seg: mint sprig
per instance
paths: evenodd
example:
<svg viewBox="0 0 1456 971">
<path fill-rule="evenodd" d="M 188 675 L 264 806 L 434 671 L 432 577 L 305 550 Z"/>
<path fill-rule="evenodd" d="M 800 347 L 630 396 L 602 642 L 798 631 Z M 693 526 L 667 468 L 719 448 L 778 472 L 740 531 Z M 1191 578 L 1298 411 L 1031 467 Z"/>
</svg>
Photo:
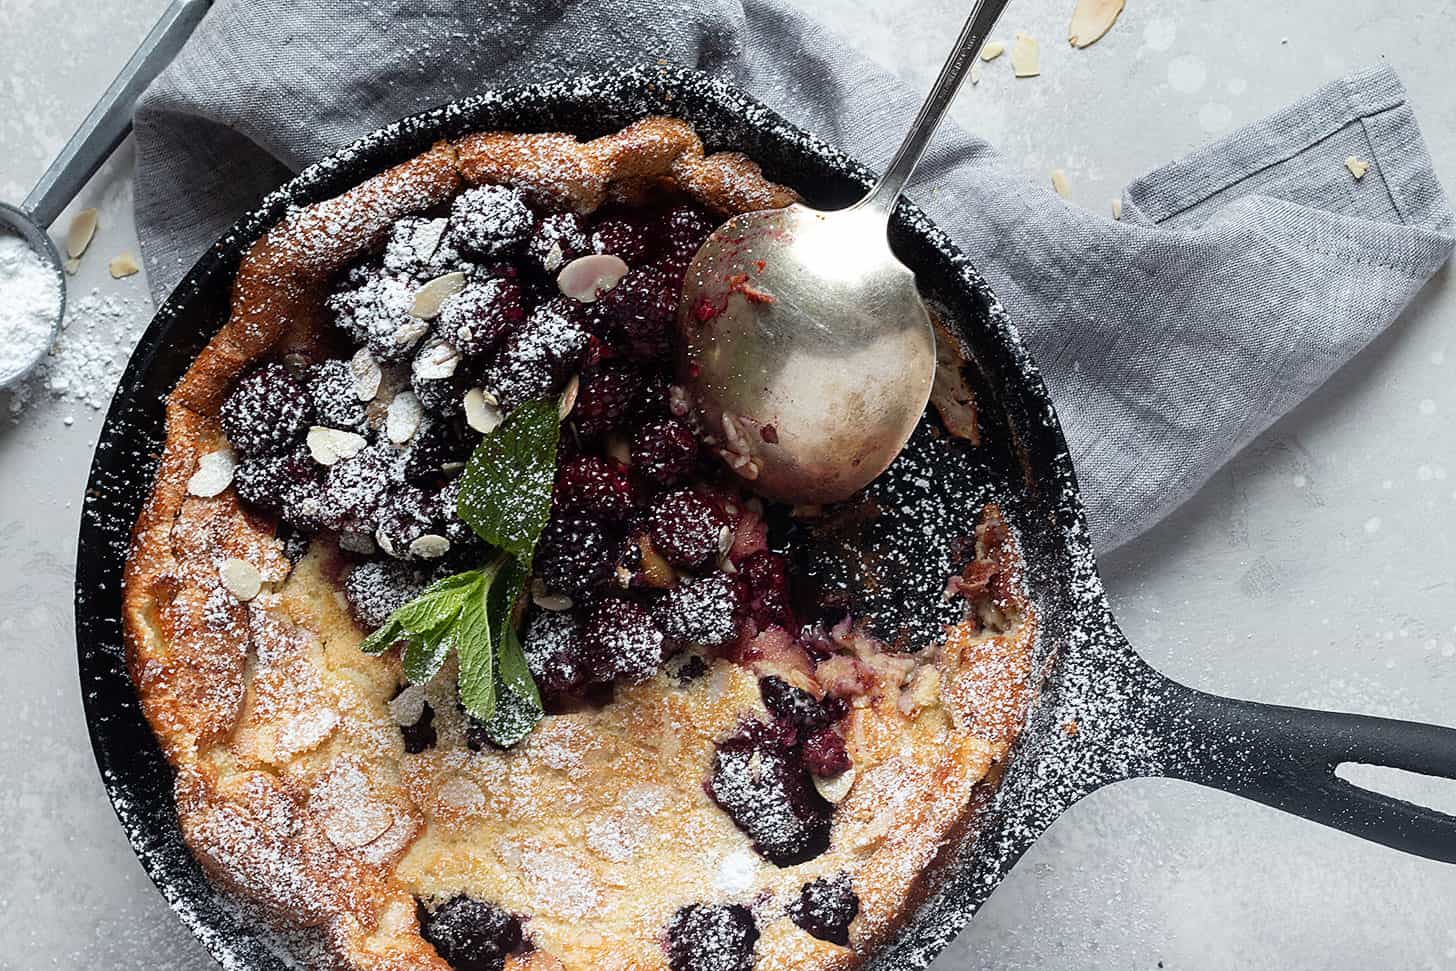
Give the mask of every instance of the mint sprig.
<svg viewBox="0 0 1456 971">
<path fill-rule="evenodd" d="M 529 565 L 538 539 L 549 517 L 559 431 L 558 407 L 555 401 L 533 401 L 517 407 L 503 424 L 484 437 L 471 456 L 464 471 L 456 512 L 485 541 Z"/>
<path fill-rule="evenodd" d="M 549 516 L 559 430 L 557 402 L 539 401 L 521 405 L 477 446 L 462 475 L 458 514 L 479 536 L 501 552 L 487 566 L 440 579 L 397 610 L 360 645 L 365 654 L 379 654 L 403 640 L 403 670 L 412 683 L 426 682 L 437 674 L 452 649 L 459 656 L 459 693 L 462 706 L 483 725 L 488 738 L 506 748 L 527 736 L 544 714 L 539 692 L 529 670 L 513 616 L 527 584 L 535 546 Z"/>
</svg>

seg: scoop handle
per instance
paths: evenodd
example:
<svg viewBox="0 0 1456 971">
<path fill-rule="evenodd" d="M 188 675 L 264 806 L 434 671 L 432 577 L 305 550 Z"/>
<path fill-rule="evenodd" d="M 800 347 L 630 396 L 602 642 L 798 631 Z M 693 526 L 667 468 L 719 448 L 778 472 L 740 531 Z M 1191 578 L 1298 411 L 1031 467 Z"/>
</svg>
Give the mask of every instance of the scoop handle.
<svg viewBox="0 0 1456 971">
<path fill-rule="evenodd" d="M 211 6 L 213 0 L 174 0 L 22 204 L 23 209 L 41 226 L 49 227 L 131 130 L 134 105 L 147 87 L 172 60 Z"/>
<path fill-rule="evenodd" d="M 856 207 L 879 209 L 888 218 L 975 61 L 988 36 L 1010 0 L 977 0 L 932 88 L 897 152 L 879 182 Z"/>
</svg>

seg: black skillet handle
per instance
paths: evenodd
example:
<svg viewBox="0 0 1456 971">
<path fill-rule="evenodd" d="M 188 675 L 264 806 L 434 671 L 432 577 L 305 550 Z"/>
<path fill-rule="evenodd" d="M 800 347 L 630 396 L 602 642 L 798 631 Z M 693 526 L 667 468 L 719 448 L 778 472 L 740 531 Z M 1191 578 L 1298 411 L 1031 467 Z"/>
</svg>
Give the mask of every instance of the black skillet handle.
<svg viewBox="0 0 1456 971">
<path fill-rule="evenodd" d="M 1456 817 L 1357 786 L 1334 775 L 1336 767 L 1347 762 L 1389 767 L 1456 780 L 1456 729 L 1376 717 L 1306 710 L 1224 698 L 1193 690 L 1147 670 L 1158 682 L 1151 694 L 1158 702 L 1142 708 L 1143 723 L 1159 741 L 1147 773 L 1182 779 L 1234 793 L 1367 839 L 1430 859 L 1456 864 Z"/>
</svg>

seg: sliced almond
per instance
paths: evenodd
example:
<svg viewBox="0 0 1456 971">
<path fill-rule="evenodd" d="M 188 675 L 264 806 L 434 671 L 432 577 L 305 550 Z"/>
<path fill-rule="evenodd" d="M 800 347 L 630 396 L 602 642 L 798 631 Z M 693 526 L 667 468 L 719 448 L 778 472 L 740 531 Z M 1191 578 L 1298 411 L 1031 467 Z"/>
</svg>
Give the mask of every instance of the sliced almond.
<svg viewBox="0 0 1456 971">
<path fill-rule="evenodd" d="M 1367 173 L 1369 169 L 1369 162 L 1352 155 L 1347 158 L 1344 164 L 1356 180 L 1362 179 Z"/>
<path fill-rule="evenodd" d="M 395 722 L 402 726 L 412 726 L 417 724 L 423 715 L 427 700 L 424 685 L 412 684 L 407 686 L 388 703 L 389 711 Z"/>
<path fill-rule="evenodd" d="M 368 348 L 364 347 L 358 350 L 350 361 L 350 368 L 354 381 L 354 387 L 356 398 L 361 401 L 371 401 L 377 396 L 383 377 L 382 369 Z"/>
<path fill-rule="evenodd" d="M 484 435 L 493 431 L 503 422 L 503 417 L 497 404 L 487 400 L 487 393 L 479 388 L 473 388 L 465 393 L 463 403 L 467 424 L 474 430 Z"/>
<path fill-rule="evenodd" d="M 98 210 L 94 208 L 81 209 L 73 218 L 67 232 L 66 248 L 68 256 L 74 259 L 79 259 L 90 245 L 98 226 Z"/>
<path fill-rule="evenodd" d="M 580 383 L 580 375 L 573 375 L 567 384 L 560 399 L 558 409 L 559 419 L 564 421 L 573 409 L 578 395 Z"/>
<path fill-rule="evenodd" d="M 424 410 L 417 396 L 412 391 L 402 391 L 390 402 L 386 414 L 385 429 L 387 438 L 395 444 L 402 445 L 410 441 L 418 431 L 424 418 Z"/>
<path fill-rule="evenodd" d="M 199 458 L 197 469 L 187 482 L 187 490 L 190 495 L 201 497 L 211 497 L 219 495 L 231 484 L 237 465 L 237 458 L 231 449 L 225 448 L 204 454 Z"/>
<path fill-rule="evenodd" d="M 1120 220 L 1122 215 L 1122 200 L 1116 197 L 1111 200 L 1111 207 L 1112 217 L 1116 220 Z"/>
<path fill-rule="evenodd" d="M 969 73 L 969 80 L 972 85 L 976 85 L 980 82 L 981 75 L 980 62 L 972 63 Z"/>
<path fill-rule="evenodd" d="M 362 555 L 372 555 L 376 549 L 376 541 L 368 533 L 356 531 L 346 531 L 339 535 L 338 544 L 341 549 Z"/>
<path fill-rule="evenodd" d="M 410 554 L 423 559 L 436 559 L 446 554 L 451 547 L 450 541 L 445 537 L 434 534 L 425 534 L 412 541 L 409 547 Z"/>
<path fill-rule="evenodd" d="M 129 277 L 139 272 L 141 268 L 135 257 L 129 253 L 124 253 L 110 260 L 108 267 L 111 276 L 115 279 L 121 279 Z"/>
<path fill-rule="evenodd" d="M 1101 38 L 1113 25 L 1125 6 L 1125 0 L 1078 0 L 1070 22 L 1068 35 L 1069 43 L 1075 48 L 1085 48 Z"/>
<path fill-rule="evenodd" d="M 546 593 L 533 593 L 532 601 L 541 609 L 553 612 L 559 612 L 568 610 L 575 604 L 571 597 L 562 594 Z"/>
<path fill-rule="evenodd" d="M 658 589 L 669 589 L 677 582 L 677 574 L 669 562 L 654 548 L 648 535 L 644 533 L 639 536 L 637 541 L 641 554 L 641 565 L 640 576 L 646 585 Z"/>
<path fill-rule="evenodd" d="M 1021 78 L 1034 77 L 1040 75 L 1039 54 L 1039 43 L 1029 35 L 1021 32 L 1016 32 L 1010 53 L 1010 58 L 1015 77 Z"/>
<path fill-rule="evenodd" d="M 983 48 L 980 54 L 981 61 L 989 62 L 994 60 L 1006 52 L 1006 43 L 999 41 L 989 41 Z"/>
<path fill-rule="evenodd" d="M 241 602 L 248 602 L 255 598 L 261 590 L 261 574 L 257 567 L 245 560 L 237 558 L 228 558 L 219 569 L 219 576 L 224 587 Z"/>
<path fill-rule="evenodd" d="M 420 339 L 429 329 L 429 324 L 422 320 L 414 320 L 400 325 L 396 329 L 393 335 L 393 339 L 396 345 L 401 346 L 412 345 Z"/>
<path fill-rule="evenodd" d="M 615 432 L 609 434 L 606 438 L 604 446 L 605 453 L 611 458 L 625 466 L 631 466 L 631 457 L 630 444 L 624 435 Z"/>
<path fill-rule="evenodd" d="M 351 458 L 359 453 L 367 443 L 362 436 L 352 432 L 321 426 L 312 426 L 307 434 L 306 443 L 314 460 L 325 466 L 331 466 L 342 460 Z"/>
<path fill-rule="evenodd" d="M 462 291 L 467 283 L 464 272 L 456 271 L 442 275 L 425 283 L 416 291 L 410 313 L 414 317 L 426 320 L 434 319 L 447 299 Z"/>
<path fill-rule="evenodd" d="M 848 795 L 855 780 L 855 769 L 853 767 L 836 776 L 828 778 L 813 777 L 812 781 L 816 789 L 824 799 L 832 804 L 840 804 Z"/>
<path fill-rule="evenodd" d="M 459 351 L 449 342 L 439 341 L 418 357 L 413 364 L 413 374 L 423 380 L 438 380 L 451 377 L 455 374 L 461 359 Z"/>
<path fill-rule="evenodd" d="M 575 259 L 562 268 L 557 277 L 558 287 L 563 294 L 582 303 L 594 303 L 602 293 L 615 287 L 629 270 L 627 264 L 618 257 L 610 254 L 591 254 Z"/>
<path fill-rule="evenodd" d="M 1069 198 L 1070 190 L 1068 180 L 1064 170 L 1059 168 L 1052 171 L 1051 176 L 1051 180 L 1053 187 L 1057 194 L 1063 198 Z"/>
</svg>

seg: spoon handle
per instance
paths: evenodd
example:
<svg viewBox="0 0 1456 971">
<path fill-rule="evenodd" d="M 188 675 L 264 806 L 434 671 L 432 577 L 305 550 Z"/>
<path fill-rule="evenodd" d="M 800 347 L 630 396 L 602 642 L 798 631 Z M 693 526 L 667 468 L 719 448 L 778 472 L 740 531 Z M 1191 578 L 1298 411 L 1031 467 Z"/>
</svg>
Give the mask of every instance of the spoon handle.
<svg viewBox="0 0 1456 971">
<path fill-rule="evenodd" d="M 855 208 L 879 209 L 887 220 L 938 127 L 996 22 L 1010 0 L 977 0 L 948 58 L 899 149 L 879 182 Z"/>
<path fill-rule="evenodd" d="M 165 12 L 25 200 L 21 207 L 42 227 L 49 227 L 130 131 L 135 103 L 148 86 L 173 59 L 211 5 L 211 0 L 175 0 Z"/>
</svg>

